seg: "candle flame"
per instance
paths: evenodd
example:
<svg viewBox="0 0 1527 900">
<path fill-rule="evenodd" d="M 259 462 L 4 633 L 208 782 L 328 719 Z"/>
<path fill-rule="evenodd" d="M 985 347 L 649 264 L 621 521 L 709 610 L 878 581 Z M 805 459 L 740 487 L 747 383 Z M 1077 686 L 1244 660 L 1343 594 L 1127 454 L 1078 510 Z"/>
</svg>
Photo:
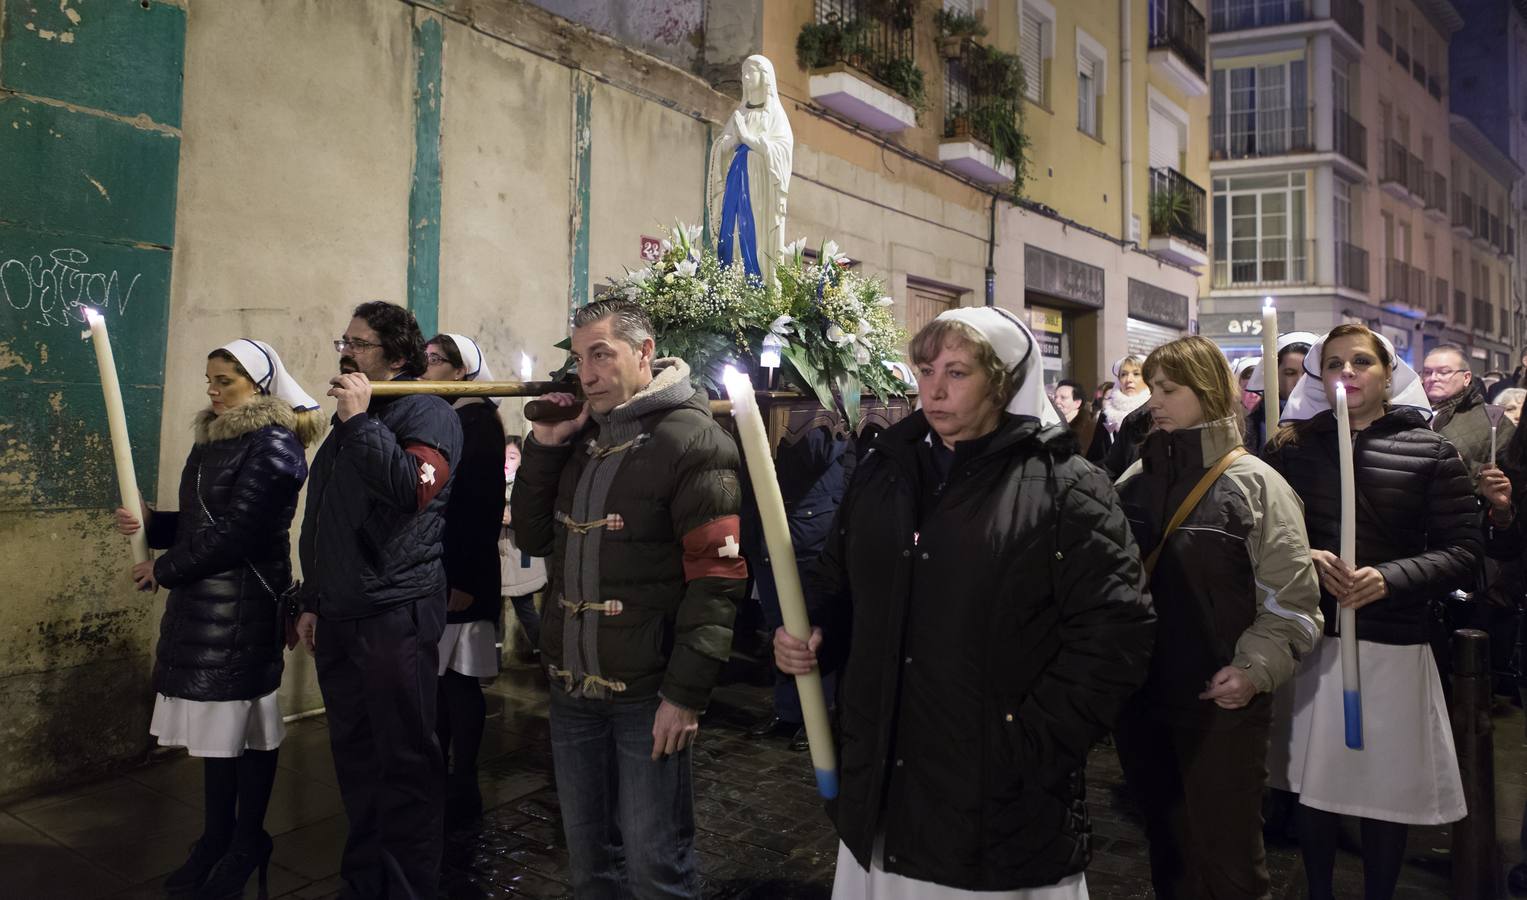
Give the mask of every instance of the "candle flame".
<svg viewBox="0 0 1527 900">
<path fill-rule="evenodd" d="M 733 397 L 741 391 L 750 388 L 751 384 L 747 377 L 731 365 L 726 365 L 722 374 L 722 381 L 726 388 L 729 397 Z"/>
<path fill-rule="evenodd" d="M 526 353 L 522 352 L 520 370 L 521 380 L 527 382 L 531 380 L 533 376 L 533 364 L 531 359 Z"/>
<path fill-rule="evenodd" d="M 84 315 L 87 322 L 92 324 L 95 322 L 103 319 L 100 313 L 94 308 L 85 307 L 83 310 Z"/>
<path fill-rule="evenodd" d="M 1273 297 L 1268 296 L 1264 298 L 1263 311 L 1273 311 L 1277 308 Z"/>
</svg>

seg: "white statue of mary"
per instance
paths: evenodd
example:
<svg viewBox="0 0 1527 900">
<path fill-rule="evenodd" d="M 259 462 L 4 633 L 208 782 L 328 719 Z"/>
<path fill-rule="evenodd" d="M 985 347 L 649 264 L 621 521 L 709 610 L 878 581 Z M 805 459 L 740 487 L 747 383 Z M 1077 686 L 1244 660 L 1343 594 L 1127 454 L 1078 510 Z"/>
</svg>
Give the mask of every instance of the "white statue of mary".
<svg viewBox="0 0 1527 900">
<path fill-rule="evenodd" d="M 742 66 L 743 103 L 736 108 L 713 146 L 708 183 L 708 199 L 719 258 L 726 264 L 739 256 L 746 271 L 769 281 L 784 250 L 787 201 L 793 157 L 793 132 L 779 98 L 774 67 L 766 57 L 755 55 L 747 57 Z"/>
</svg>

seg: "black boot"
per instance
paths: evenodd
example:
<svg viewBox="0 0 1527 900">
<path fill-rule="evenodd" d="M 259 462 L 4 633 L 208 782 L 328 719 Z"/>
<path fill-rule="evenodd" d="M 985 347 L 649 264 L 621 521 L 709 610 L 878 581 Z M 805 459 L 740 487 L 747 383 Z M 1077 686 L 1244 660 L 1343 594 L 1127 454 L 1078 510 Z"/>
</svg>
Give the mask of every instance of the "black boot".
<svg viewBox="0 0 1527 900">
<path fill-rule="evenodd" d="M 483 802 L 476 771 L 452 773 L 448 781 L 446 797 L 445 816 L 448 823 L 461 823 L 473 821 L 482 815 Z"/>
<path fill-rule="evenodd" d="M 274 845 L 270 836 L 262 830 L 254 842 L 236 841 L 218 861 L 194 896 L 196 900 L 233 900 L 242 896 L 244 888 L 252 874 L 259 872 L 259 898 L 267 897 L 267 882 L 268 866 Z"/>
<path fill-rule="evenodd" d="M 166 892 L 172 895 L 189 893 L 199 888 L 225 851 L 226 847 L 211 844 L 204 835 L 191 845 L 189 858 L 182 866 L 170 874 L 162 884 Z"/>
</svg>

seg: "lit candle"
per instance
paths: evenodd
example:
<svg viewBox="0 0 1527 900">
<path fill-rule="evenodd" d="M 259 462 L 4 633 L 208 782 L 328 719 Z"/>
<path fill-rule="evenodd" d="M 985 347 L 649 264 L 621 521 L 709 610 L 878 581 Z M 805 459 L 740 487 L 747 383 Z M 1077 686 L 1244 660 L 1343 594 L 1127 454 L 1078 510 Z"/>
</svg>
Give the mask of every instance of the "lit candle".
<svg viewBox="0 0 1527 900">
<path fill-rule="evenodd" d="M 1273 298 L 1269 296 L 1264 299 L 1262 311 L 1262 334 L 1263 352 L 1261 364 L 1266 432 L 1270 438 L 1277 428 L 1280 420 L 1280 403 L 1278 373 L 1279 367 L 1277 347 L 1278 337 L 1277 310 Z"/>
<path fill-rule="evenodd" d="M 722 377 L 732 404 L 732 416 L 736 424 L 759 512 L 774 575 L 784 625 L 788 633 L 802 641 L 808 640 L 811 632 L 783 501 L 773 464 L 763 421 L 750 380 L 729 365 Z M 814 670 L 795 677 L 819 793 L 830 800 L 838 793 L 835 755 L 820 674 Z"/>
<path fill-rule="evenodd" d="M 521 381 L 528 382 L 532 380 L 533 374 L 533 364 L 531 359 L 526 353 L 522 352 L 521 357 L 520 373 Z"/>
<path fill-rule="evenodd" d="M 89 336 L 95 350 L 105 403 L 119 489 L 121 505 L 134 516 L 141 516 L 142 502 L 136 479 L 119 380 L 104 318 L 94 309 L 85 309 L 85 315 L 90 329 Z M 128 537 L 135 564 L 150 559 L 146 539 L 147 522 L 143 522 L 138 531 Z"/>
<path fill-rule="evenodd" d="M 1352 434 L 1345 385 L 1339 381 L 1334 384 L 1334 408 L 1337 430 L 1341 512 L 1340 525 L 1340 558 L 1352 569 L 1356 569 L 1356 494 Z M 1343 683 L 1345 730 L 1345 743 L 1348 748 L 1359 750 L 1363 748 L 1361 702 L 1355 610 L 1343 607 L 1339 612 L 1340 646 Z"/>
<path fill-rule="evenodd" d="M 1484 408 L 1490 424 L 1490 433 L 1491 437 L 1490 448 L 1490 466 L 1494 467 L 1496 463 L 1498 425 L 1505 412 L 1504 407 L 1493 404 L 1486 404 Z"/>
</svg>

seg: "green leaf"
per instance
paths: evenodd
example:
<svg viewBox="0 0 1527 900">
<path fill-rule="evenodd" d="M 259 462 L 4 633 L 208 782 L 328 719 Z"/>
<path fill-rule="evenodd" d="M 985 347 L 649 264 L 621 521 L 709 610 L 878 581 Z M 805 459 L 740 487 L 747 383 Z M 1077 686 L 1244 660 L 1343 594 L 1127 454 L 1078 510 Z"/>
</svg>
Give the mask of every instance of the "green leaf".
<svg viewBox="0 0 1527 900">
<path fill-rule="evenodd" d="M 824 372 L 812 363 L 806 347 L 791 342 L 781 350 L 782 355 L 794 370 L 800 381 L 814 393 L 824 408 L 831 410 L 837 406 L 832 395 L 831 386 Z"/>
<path fill-rule="evenodd" d="M 861 414 L 861 397 L 864 387 L 855 373 L 844 371 L 837 375 L 836 382 L 842 401 L 842 412 L 851 429 L 857 432 L 859 427 Z"/>
</svg>

